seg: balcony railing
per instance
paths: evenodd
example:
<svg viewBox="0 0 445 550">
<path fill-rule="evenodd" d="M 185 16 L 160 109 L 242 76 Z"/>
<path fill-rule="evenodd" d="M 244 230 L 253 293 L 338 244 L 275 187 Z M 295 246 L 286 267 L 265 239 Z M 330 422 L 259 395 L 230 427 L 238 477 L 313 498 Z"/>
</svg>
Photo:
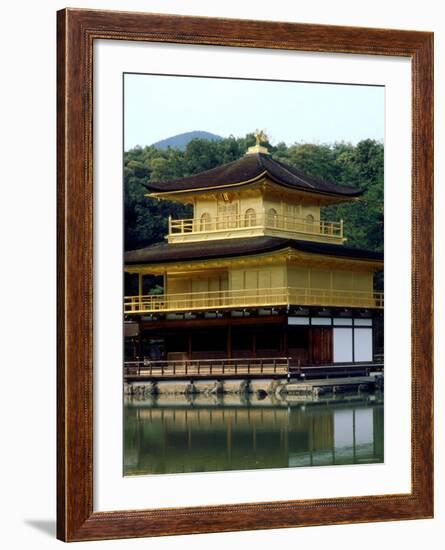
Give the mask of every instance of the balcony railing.
<svg viewBox="0 0 445 550">
<path fill-rule="evenodd" d="M 247 358 L 222 358 L 200 359 L 164 360 L 151 360 L 147 357 L 142 360 L 124 362 L 124 379 L 129 380 L 134 380 L 150 378 L 160 379 L 167 378 L 191 378 L 195 379 L 216 377 L 220 378 L 227 377 L 252 377 L 275 376 L 297 378 L 303 376 L 307 379 L 311 378 L 346 377 L 352 374 L 356 376 L 369 376 L 370 372 L 383 371 L 383 361 L 362 362 L 354 365 L 350 363 L 329 363 L 322 365 L 303 365 L 289 357 L 251 357 Z"/>
<path fill-rule="evenodd" d="M 221 233 L 233 232 L 249 234 L 256 231 L 283 232 L 289 233 L 301 238 L 310 237 L 317 241 L 316 237 L 326 241 L 343 242 L 343 220 L 338 222 L 318 220 L 309 220 L 305 218 L 267 214 L 254 214 L 241 216 L 226 216 L 207 219 L 202 218 L 184 219 L 176 220 L 169 218 L 169 228 L 168 237 L 173 240 L 177 237 L 189 238 L 194 236 L 198 237 L 204 234 L 215 234 L 214 239 Z"/>
<path fill-rule="evenodd" d="M 219 359 L 183 360 L 153 361 L 146 359 L 142 361 L 131 361 L 125 362 L 124 369 L 124 374 L 125 378 L 151 377 L 164 378 L 185 376 L 190 377 L 234 376 L 277 375 L 287 376 L 289 372 L 289 357 L 256 357 L 258 358 Z"/>
<path fill-rule="evenodd" d="M 384 307 L 384 296 L 382 292 L 349 291 L 326 289 L 283 287 L 279 288 L 268 288 L 231 290 L 155 295 L 128 296 L 124 298 L 124 314 L 139 314 L 161 312 L 173 312 L 258 307 L 284 306 L 289 305 L 355 307 L 380 309 Z"/>
</svg>

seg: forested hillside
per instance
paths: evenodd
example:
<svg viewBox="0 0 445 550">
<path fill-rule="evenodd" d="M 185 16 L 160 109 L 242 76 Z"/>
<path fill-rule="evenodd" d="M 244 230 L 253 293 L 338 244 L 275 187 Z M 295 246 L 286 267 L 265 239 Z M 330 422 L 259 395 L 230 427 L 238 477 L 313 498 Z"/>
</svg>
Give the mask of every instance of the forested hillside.
<svg viewBox="0 0 445 550">
<path fill-rule="evenodd" d="M 240 158 L 255 141 L 252 133 L 243 138 L 230 137 L 217 141 L 192 139 L 183 151 L 171 148 L 161 149 L 151 146 L 134 148 L 125 153 L 124 160 L 125 250 L 140 248 L 163 240 L 167 230 L 167 220 L 169 213 L 173 218 L 192 217 L 191 208 L 168 202 L 145 198 L 147 191 L 143 184 L 149 181 L 164 181 L 197 173 Z M 329 145 L 320 145 L 297 143 L 290 146 L 281 143 L 276 146 L 265 144 L 274 158 L 298 168 L 309 175 L 317 176 L 336 183 L 355 186 L 366 190 L 358 202 L 323 208 L 322 218 L 335 221 L 344 218 L 347 246 L 362 247 L 378 251 L 383 251 L 383 205 L 384 151 L 382 143 L 371 140 L 363 140 L 355 146 L 344 143 Z"/>
<path fill-rule="evenodd" d="M 152 144 L 152 146 L 161 149 L 166 149 L 169 147 L 175 148 L 183 151 L 186 147 L 189 142 L 193 139 L 201 139 L 213 141 L 223 139 L 222 137 L 212 133 L 204 131 L 193 131 L 175 135 Z"/>
</svg>

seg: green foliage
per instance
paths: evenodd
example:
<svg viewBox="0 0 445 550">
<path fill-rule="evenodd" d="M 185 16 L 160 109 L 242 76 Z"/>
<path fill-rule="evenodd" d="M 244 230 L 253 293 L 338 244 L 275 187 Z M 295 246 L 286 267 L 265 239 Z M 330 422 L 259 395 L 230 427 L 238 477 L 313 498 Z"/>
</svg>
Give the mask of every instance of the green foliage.
<svg viewBox="0 0 445 550">
<path fill-rule="evenodd" d="M 144 185 L 149 181 L 165 181 L 183 176 L 187 170 L 182 153 L 173 149 L 163 151 L 150 147 L 132 149 L 124 155 L 124 206 L 125 222 L 124 237 L 126 250 L 132 250 L 162 241 L 167 231 L 167 220 L 169 215 L 175 218 L 185 218 L 191 216 L 191 208 L 173 203 L 152 199 L 145 196 L 148 192 Z"/>
<path fill-rule="evenodd" d="M 198 173 L 241 158 L 249 147 L 256 142 L 252 133 L 242 138 L 229 137 L 218 141 L 194 139 L 188 143 L 184 151 L 176 149 L 158 149 L 152 146 L 134 148 L 124 154 L 124 162 L 125 250 L 131 250 L 162 241 L 167 231 L 167 219 L 170 214 L 174 218 L 187 218 L 193 216 L 191 207 L 165 201 L 160 201 L 146 197 L 147 191 L 144 185 L 150 181 L 166 181 Z M 329 220 L 344 220 L 347 245 L 379 251 L 383 251 L 383 205 L 384 149 L 381 143 L 371 140 L 363 140 L 355 146 L 347 143 L 337 143 L 333 145 L 296 143 L 290 146 L 280 142 L 277 146 L 265 144 L 275 159 L 296 167 L 309 175 L 316 176 L 336 183 L 358 187 L 365 191 L 359 201 L 322 208 L 322 218 Z"/>
<path fill-rule="evenodd" d="M 336 206 L 327 207 L 322 209 L 322 216 L 328 219 L 342 219 L 346 222 L 344 228 L 347 245 L 377 251 L 383 251 L 383 228 L 384 158 L 383 145 L 372 140 L 365 140 L 360 142 L 354 147 L 349 146 L 349 150 L 343 151 L 336 159 L 338 174 L 336 181 L 346 185 L 354 185 L 364 190 L 364 194 L 353 204 L 347 203 Z"/>
</svg>

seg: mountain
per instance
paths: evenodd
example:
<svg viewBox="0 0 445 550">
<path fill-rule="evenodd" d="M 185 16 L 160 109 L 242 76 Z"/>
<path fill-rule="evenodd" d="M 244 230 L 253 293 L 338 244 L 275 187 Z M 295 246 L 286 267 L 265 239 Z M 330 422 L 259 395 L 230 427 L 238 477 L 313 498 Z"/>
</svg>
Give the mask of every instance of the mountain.
<svg viewBox="0 0 445 550">
<path fill-rule="evenodd" d="M 161 149 L 165 149 L 169 147 L 174 148 L 181 150 L 184 150 L 187 145 L 191 140 L 196 138 L 209 140 L 214 141 L 224 139 L 220 136 L 209 132 L 203 131 L 192 131 L 176 135 L 159 141 L 152 144 L 155 147 Z"/>
</svg>

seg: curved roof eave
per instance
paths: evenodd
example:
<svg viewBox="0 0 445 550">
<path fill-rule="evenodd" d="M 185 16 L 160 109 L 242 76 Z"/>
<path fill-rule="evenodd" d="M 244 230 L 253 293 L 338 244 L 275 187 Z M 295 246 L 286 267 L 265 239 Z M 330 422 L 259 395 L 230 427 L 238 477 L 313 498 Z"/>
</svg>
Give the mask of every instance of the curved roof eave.
<svg viewBox="0 0 445 550">
<path fill-rule="evenodd" d="M 244 187 L 256 183 L 266 176 L 277 185 L 292 191 L 338 198 L 345 200 L 357 198 L 363 194 L 365 190 L 359 189 L 354 189 L 353 192 L 346 194 L 331 192 L 314 188 L 307 188 L 289 184 L 281 181 L 272 175 L 269 171 L 265 171 L 251 179 L 234 183 L 203 187 L 177 190 L 158 190 L 154 192 L 149 192 L 147 196 L 156 198 L 160 198 L 175 195 L 181 195 L 211 192 L 217 190 L 232 189 L 238 187 Z M 150 185 L 144 184 L 145 188 L 150 191 Z"/>
<path fill-rule="evenodd" d="M 303 241 L 278 237 L 246 237 L 242 238 L 228 239 L 176 244 L 160 243 L 141 249 L 125 252 L 125 265 L 155 264 L 199 260 L 226 259 L 260 254 L 277 252 L 286 248 L 290 248 L 303 253 L 336 257 L 353 260 L 383 263 L 383 253 L 376 252 L 360 249 L 350 248 L 343 245 Z"/>
<path fill-rule="evenodd" d="M 288 189 L 334 197 L 349 198 L 361 195 L 363 191 L 359 189 L 326 181 L 320 178 L 307 175 L 295 167 L 283 163 L 263 154 L 259 153 L 247 155 L 239 159 L 193 175 L 164 182 L 151 182 L 144 184 L 151 195 L 159 197 L 163 196 L 210 191 L 220 189 L 239 187 L 253 183 L 265 175 L 277 184 Z"/>
</svg>

